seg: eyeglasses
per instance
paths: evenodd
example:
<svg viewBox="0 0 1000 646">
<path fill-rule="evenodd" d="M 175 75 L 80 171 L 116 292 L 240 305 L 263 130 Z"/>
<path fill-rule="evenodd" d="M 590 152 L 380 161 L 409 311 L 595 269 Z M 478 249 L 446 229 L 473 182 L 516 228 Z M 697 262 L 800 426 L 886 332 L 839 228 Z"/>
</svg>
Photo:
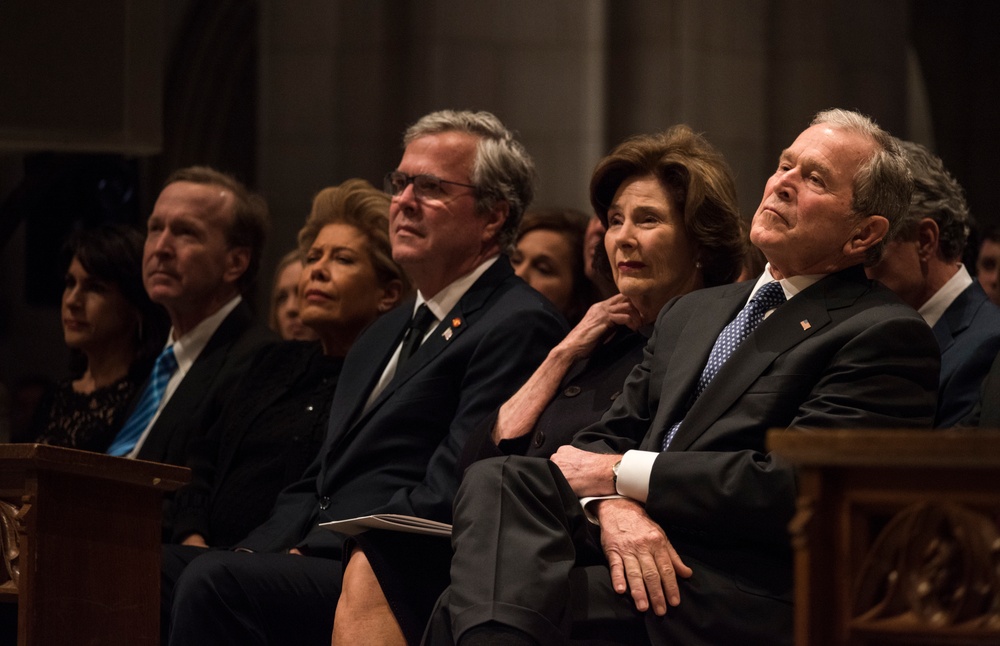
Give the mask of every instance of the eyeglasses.
<svg viewBox="0 0 1000 646">
<path fill-rule="evenodd" d="M 449 196 L 442 184 L 450 184 L 478 190 L 479 186 L 441 179 L 433 175 L 426 174 L 408 175 L 398 170 L 387 174 L 384 179 L 384 191 L 392 196 L 398 196 L 403 193 L 407 185 L 413 184 L 415 197 L 420 200 L 441 200 Z"/>
</svg>

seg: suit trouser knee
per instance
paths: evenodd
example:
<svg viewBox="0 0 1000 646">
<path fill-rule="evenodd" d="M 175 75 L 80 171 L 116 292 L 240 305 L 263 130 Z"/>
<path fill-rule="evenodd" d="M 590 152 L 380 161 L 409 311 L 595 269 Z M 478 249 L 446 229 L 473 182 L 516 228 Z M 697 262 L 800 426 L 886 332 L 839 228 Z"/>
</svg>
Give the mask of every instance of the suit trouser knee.
<svg viewBox="0 0 1000 646">
<path fill-rule="evenodd" d="M 469 468 L 456 497 L 453 542 L 455 550 L 452 562 L 448 609 L 456 638 L 473 626 L 492 621 L 512 626 L 531 634 L 542 643 L 557 643 L 569 634 L 571 591 L 569 574 L 576 561 L 577 547 L 573 544 L 589 531 L 577 498 L 557 467 L 549 461 L 537 458 L 508 457 L 481 461 Z"/>
</svg>

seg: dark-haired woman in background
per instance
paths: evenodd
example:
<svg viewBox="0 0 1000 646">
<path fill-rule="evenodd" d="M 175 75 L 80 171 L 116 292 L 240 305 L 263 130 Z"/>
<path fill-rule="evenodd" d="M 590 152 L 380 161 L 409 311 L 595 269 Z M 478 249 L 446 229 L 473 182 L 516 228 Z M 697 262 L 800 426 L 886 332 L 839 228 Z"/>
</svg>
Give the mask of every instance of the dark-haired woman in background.
<svg viewBox="0 0 1000 646">
<path fill-rule="evenodd" d="M 62 324 L 65 343 L 73 352 L 72 366 L 73 377 L 59 383 L 40 406 L 35 425 L 37 442 L 99 452 L 105 451 L 123 424 L 131 403 L 147 377 L 157 353 L 164 343 L 169 324 L 166 313 L 149 299 L 142 284 L 141 267 L 144 238 L 138 231 L 118 224 L 75 232 L 64 246 L 64 261 L 67 267 L 61 309 Z"/>
<path fill-rule="evenodd" d="M 533 209 L 526 212 L 518 230 L 515 249 L 511 256 L 511 262 L 516 274 L 551 301 L 572 326 L 578 323 L 588 309 L 597 300 L 597 291 L 585 273 L 584 251 L 586 234 L 589 218 L 585 213 L 570 208 L 551 208 L 547 209 Z"/>
</svg>

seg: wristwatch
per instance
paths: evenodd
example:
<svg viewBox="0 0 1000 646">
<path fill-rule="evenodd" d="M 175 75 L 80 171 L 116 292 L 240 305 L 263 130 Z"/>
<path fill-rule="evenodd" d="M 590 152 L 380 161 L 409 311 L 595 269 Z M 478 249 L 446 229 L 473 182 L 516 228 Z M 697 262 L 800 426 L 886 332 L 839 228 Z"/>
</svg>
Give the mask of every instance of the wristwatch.
<svg viewBox="0 0 1000 646">
<path fill-rule="evenodd" d="M 617 481 L 619 473 L 619 469 L 621 464 L 621 459 L 612 466 L 612 473 L 613 475 L 612 480 L 617 492 Z"/>
</svg>

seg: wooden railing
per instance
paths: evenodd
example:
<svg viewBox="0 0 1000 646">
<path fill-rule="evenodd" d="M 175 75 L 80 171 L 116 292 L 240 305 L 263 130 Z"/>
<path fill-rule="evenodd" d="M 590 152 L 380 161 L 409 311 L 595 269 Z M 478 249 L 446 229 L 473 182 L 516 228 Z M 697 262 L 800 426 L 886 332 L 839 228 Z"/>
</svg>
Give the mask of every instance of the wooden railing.
<svg viewBox="0 0 1000 646">
<path fill-rule="evenodd" d="M 1000 645 L 1000 536 L 996 520 L 1000 517 L 1000 431 L 772 431 L 768 436 L 769 449 L 797 466 L 800 480 L 797 513 L 790 527 L 795 557 L 795 642 L 797 646 Z"/>
<path fill-rule="evenodd" d="M 189 469 L 36 444 L 0 444 L 0 542 L 3 550 L 0 559 L 0 602 L 17 603 L 17 646 L 38 646 L 78 644 L 109 646 L 143 645 L 156 646 L 159 641 L 159 599 L 162 505 L 163 495 L 188 481 Z"/>
</svg>

